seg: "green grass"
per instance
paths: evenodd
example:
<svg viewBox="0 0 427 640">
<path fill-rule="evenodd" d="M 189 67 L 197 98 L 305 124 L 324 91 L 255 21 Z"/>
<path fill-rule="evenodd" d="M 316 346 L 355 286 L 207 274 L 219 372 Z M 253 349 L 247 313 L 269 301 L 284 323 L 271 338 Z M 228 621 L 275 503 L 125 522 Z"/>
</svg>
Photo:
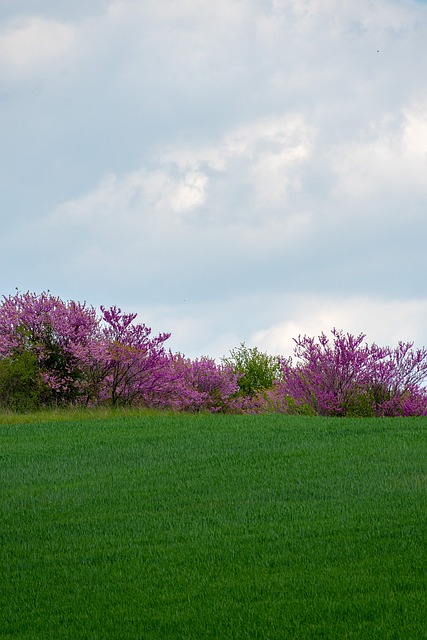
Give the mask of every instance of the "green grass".
<svg viewBox="0 0 427 640">
<path fill-rule="evenodd" d="M 96 412 L 62 414 L 62 422 L 50 414 L 2 417 L 0 431 L 0 638 L 51 639 L 257 639 L 370 639 L 421 640 L 427 637 L 426 607 L 427 419 L 327 419 L 296 416 L 239 416 Z"/>
</svg>

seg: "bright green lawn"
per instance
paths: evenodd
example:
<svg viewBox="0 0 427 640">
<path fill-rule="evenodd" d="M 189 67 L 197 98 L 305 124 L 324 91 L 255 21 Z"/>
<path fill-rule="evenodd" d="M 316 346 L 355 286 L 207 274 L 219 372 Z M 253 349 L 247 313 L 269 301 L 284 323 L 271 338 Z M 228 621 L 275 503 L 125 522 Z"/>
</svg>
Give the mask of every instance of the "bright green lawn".
<svg viewBox="0 0 427 640">
<path fill-rule="evenodd" d="M 133 413 L 118 417 L 73 415 L 72 420 L 0 424 L 0 638 L 75 639 L 220 639 L 312 639 L 421 640 L 427 638 L 427 419 L 331 419 L 284 416 L 158 415 Z"/>
</svg>

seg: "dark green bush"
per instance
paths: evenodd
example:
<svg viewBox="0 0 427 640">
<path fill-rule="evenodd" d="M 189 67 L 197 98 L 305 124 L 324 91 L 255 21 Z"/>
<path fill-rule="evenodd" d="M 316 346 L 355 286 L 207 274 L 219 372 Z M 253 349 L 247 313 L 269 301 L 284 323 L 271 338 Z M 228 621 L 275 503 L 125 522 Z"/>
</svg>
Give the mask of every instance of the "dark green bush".
<svg viewBox="0 0 427 640">
<path fill-rule="evenodd" d="M 356 417 L 371 417 L 375 415 L 374 395 L 370 387 L 365 389 L 361 389 L 358 393 L 355 393 L 351 399 L 347 402 L 344 408 L 344 415 Z"/>
<path fill-rule="evenodd" d="M 12 357 L 5 358 L 0 360 L 0 407 L 4 409 L 25 411 L 29 411 L 37 409 L 44 403 L 46 391 L 46 387 L 41 379 L 36 357 L 32 352 L 25 351 Z"/>
</svg>

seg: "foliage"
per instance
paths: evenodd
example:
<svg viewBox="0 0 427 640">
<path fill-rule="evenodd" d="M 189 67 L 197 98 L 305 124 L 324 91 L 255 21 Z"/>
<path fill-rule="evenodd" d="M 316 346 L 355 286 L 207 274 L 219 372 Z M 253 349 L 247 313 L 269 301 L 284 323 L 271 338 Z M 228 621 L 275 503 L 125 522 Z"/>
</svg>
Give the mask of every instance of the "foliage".
<svg viewBox="0 0 427 640">
<path fill-rule="evenodd" d="M 41 378 L 38 370 L 36 356 L 27 350 L 13 357 L 7 357 L 0 360 L 0 406 L 4 409 L 18 411 L 29 411 L 37 409 L 40 407 L 48 394 L 48 389 Z"/>
<path fill-rule="evenodd" d="M 274 382 L 280 378 L 281 374 L 280 359 L 263 352 L 259 351 L 257 347 L 249 348 L 245 346 L 245 343 L 241 343 L 239 347 L 230 351 L 230 356 L 223 358 L 224 363 L 232 368 L 235 373 L 239 375 L 238 383 L 241 395 L 252 397 L 258 392 L 269 389 L 273 386 Z"/>
<path fill-rule="evenodd" d="M 80 402 L 91 404 L 108 402 L 114 405 L 119 404 L 144 403 L 158 388 L 167 360 L 163 344 L 170 334 L 161 334 L 154 338 L 150 336 L 151 330 L 143 324 L 132 324 L 137 314 L 124 314 L 116 306 L 108 309 L 101 307 L 102 317 L 97 316 L 95 308 L 71 301 L 66 303 L 47 292 L 39 295 L 28 293 L 5 297 L 0 308 L 0 357 L 14 360 L 26 352 L 35 358 L 38 371 L 49 391 L 45 401 L 53 404 Z"/>
<path fill-rule="evenodd" d="M 421 385 L 427 374 L 427 349 L 413 349 L 413 343 L 399 343 L 395 349 L 378 347 L 375 343 L 370 346 L 363 342 L 366 335 L 356 336 L 333 329 L 331 341 L 323 332 L 317 339 L 305 336 L 296 338 L 295 355 L 298 363 L 294 366 L 290 360 L 282 360 L 283 383 L 279 383 L 280 394 L 293 397 L 297 406 L 311 406 L 316 413 L 329 416 L 350 415 L 376 415 L 380 416 L 407 415 L 427 415 L 427 397 Z"/>
<path fill-rule="evenodd" d="M 19 293 L 4 298 L 0 305 L 0 404 L 3 408 L 24 409 L 53 406 L 132 406 L 194 412 L 277 413 L 334 416 L 396 416 L 427 415 L 427 392 L 424 385 L 427 375 L 427 349 L 415 349 L 412 342 L 399 342 L 395 348 L 367 344 L 363 333 L 356 336 L 333 329 L 331 339 L 322 333 L 318 338 L 306 336 L 295 338 L 294 360 L 274 357 L 242 343 L 218 364 L 213 358 L 205 357 L 193 360 L 164 349 L 170 333 L 160 333 L 155 337 L 145 324 L 136 322 L 137 314 L 124 312 L 118 307 L 100 307 L 101 315 L 88 305 L 72 301 L 65 302 L 46 291 L 41 294 Z"/>
<path fill-rule="evenodd" d="M 253 396 L 251 404 L 253 412 L 262 413 L 280 413 L 292 415 L 316 415 L 316 411 L 314 407 L 311 403 L 307 402 L 300 398 L 296 399 L 287 393 L 286 386 L 282 380 L 277 380 L 270 389 L 258 392 Z"/>
<path fill-rule="evenodd" d="M 169 364 L 170 368 L 169 386 L 158 400 L 157 406 L 181 411 L 200 412 L 198 411 L 223 412 L 237 411 L 239 407 L 239 402 L 235 397 L 238 390 L 238 376 L 230 366 L 216 363 L 214 359 L 206 357 L 192 360 L 178 353 L 170 356 Z"/>
<path fill-rule="evenodd" d="M 0 309 L 0 357 L 16 359 L 25 353 L 32 354 L 36 361 L 39 373 L 49 390 L 49 401 L 56 403 L 68 403 L 74 401 L 80 394 L 79 381 L 82 376 L 79 356 L 98 333 L 99 323 L 94 309 L 73 301 L 66 303 L 59 298 L 52 296 L 49 292 L 38 295 L 28 292 L 24 294 L 18 293 L 14 296 L 4 297 Z"/>
<path fill-rule="evenodd" d="M 165 384 L 165 374 L 169 373 L 168 360 L 163 344 L 171 336 L 166 332 L 155 337 L 151 337 L 151 329 L 144 324 L 132 324 L 138 314 L 125 314 L 118 308 L 114 306 L 107 310 L 102 306 L 104 326 L 102 333 L 105 352 L 97 359 L 101 361 L 102 373 L 101 398 L 110 400 L 112 405 L 137 403 L 145 405 L 150 404 L 150 400 L 153 396 L 162 392 Z"/>
</svg>

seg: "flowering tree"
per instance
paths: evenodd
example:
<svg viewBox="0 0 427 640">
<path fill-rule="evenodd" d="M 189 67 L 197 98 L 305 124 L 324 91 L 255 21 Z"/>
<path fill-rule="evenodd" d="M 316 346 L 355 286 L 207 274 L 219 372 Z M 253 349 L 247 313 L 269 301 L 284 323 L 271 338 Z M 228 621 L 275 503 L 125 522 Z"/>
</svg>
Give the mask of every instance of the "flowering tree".
<svg viewBox="0 0 427 640">
<path fill-rule="evenodd" d="M 116 306 L 109 309 L 101 308 L 102 318 L 98 317 L 94 308 L 72 301 L 66 303 L 48 292 L 38 295 L 28 292 L 3 298 L 0 308 L 0 358 L 15 362 L 25 354 L 33 354 L 37 365 L 37 377 L 44 382 L 42 398 L 43 403 L 74 401 L 96 403 L 108 401 L 115 405 L 121 403 L 146 402 L 164 382 L 163 375 L 168 369 L 169 356 L 164 352 L 163 343 L 171 335 L 165 333 L 153 338 L 150 329 L 143 324 L 133 324 L 136 314 L 124 314 Z"/>
<path fill-rule="evenodd" d="M 47 292 L 38 295 L 28 292 L 6 297 L 0 302 L 0 403 L 11 408 L 30 407 L 51 403 L 129 404 L 186 411 L 269 412 L 306 413 L 332 416 L 349 415 L 427 415 L 427 348 L 415 349 L 412 342 L 399 342 L 395 349 L 364 343 L 365 334 L 356 336 L 333 329 L 331 339 L 322 333 L 317 339 L 306 336 L 295 338 L 295 364 L 289 359 L 276 359 L 242 344 L 219 364 L 207 357 L 194 360 L 166 351 L 164 346 L 170 334 L 151 335 L 151 328 L 136 322 L 136 313 L 125 314 L 118 307 L 102 308 L 100 317 L 93 307 L 73 301 L 65 302 Z"/>
<path fill-rule="evenodd" d="M 234 372 L 231 366 L 223 364 L 217 364 L 214 359 L 206 357 L 192 360 L 178 353 L 170 356 L 170 385 L 166 388 L 162 399 L 164 407 L 169 407 L 176 410 L 193 412 L 200 411 L 220 412 L 235 411 L 239 410 L 242 404 L 236 396 L 239 389 L 238 383 L 239 375 Z"/>
<path fill-rule="evenodd" d="M 364 343 L 365 334 L 355 336 L 333 329 L 331 341 L 323 332 L 317 339 L 306 336 L 295 339 L 296 346 L 294 352 L 298 363 L 293 367 L 291 360 L 282 360 L 283 382 L 276 384 L 276 392 L 291 400 L 296 408 L 310 408 L 316 413 L 323 415 L 344 415 L 349 413 L 371 415 L 402 415 L 425 414 L 427 407 L 421 399 L 426 397 L 421 385 L 427 374 L 427 353 L 425 349 L 413 350 L 413 343 L 400 343 L 396 349 L 385 348 Z"/>
<path fill-rule="evenodd" d="M 149 405 L 153 401 L 153 397 L 163 392 L 170 378 L 169 357 L 164 348 L 163 344 L 170 337 L 170 333 L 162 333 L 155 337 L 151 337 L 151 329 L 144 324 L 133 324 L 137 314 L 125 314 L 118 308 L 114 306 L 108 309 L 101 307 L 104 324 L 102 331 L 103 341 L 97 346 L 93 364 L 99 374 L 98 392 L 102 399 L 109 399 L 112 405 L 137 403 Z"/>
<path fill-rule="evenodd" d="M 44 400 L 71 401 L 79 395 L 79 383 L 82 373 L 78 354 L 98 335 L 99 323 L 94 309 L 83 304 L 72 302 L 65 303 L 59 298 L 52 296 L 48 291 L 38 295 L 28 292 L 24 294 L 18 293 L 14 296 L 4 297 L 0 307 L 0 357 L 15 361 L 29 353 L 33 355 L 37 364 L 37 374 L 44 382 Z"/>
<path fill-rule="evenodd" d="M 370 391 L 373 398 L 376 415 L 427 415 L 427 401 L 426 392 L 423 384 L 427 377 L 427 352 L 426 348 L 414 349 L 413 342 L 399 342 L 395 349 L 385 348 L 386 357 L 376 361 L 372 369 L 370 384 Z M 378 347 L 372 345 L 371 351 L 374 355 Z"/>
</svg>

